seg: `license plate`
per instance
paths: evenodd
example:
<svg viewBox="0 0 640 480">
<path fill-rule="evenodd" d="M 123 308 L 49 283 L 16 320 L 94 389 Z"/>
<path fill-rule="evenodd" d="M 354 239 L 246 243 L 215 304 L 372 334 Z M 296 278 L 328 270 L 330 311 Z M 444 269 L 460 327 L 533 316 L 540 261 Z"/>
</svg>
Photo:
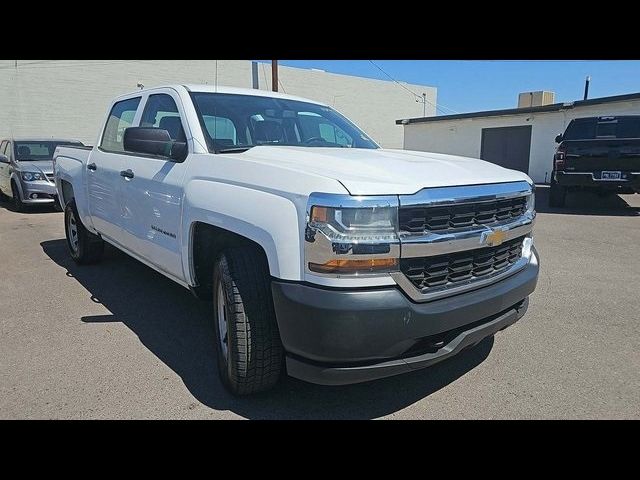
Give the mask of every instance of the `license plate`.
<svg viewBox="0 0 640 480">
<path fill-rule="evenodd" d="M 619 171 L 602 171 L 601 175 L 601 179 L 604 180 L 620 180 L 621 178 L 621 172 Z"/>
</svg>

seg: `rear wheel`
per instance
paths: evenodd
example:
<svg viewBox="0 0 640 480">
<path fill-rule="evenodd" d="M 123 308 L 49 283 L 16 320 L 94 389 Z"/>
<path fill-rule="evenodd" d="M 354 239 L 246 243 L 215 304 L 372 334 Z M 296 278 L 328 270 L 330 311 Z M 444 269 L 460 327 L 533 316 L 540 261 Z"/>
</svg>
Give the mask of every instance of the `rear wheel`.
<svg viewBox="0 0 640 480">
<path fill-rule="evenodd" d="M 216 262 L 214 269 L 213 296 L 218 364 L 220 377 L 226 388 L 236 395 L 252 394 L 272 388 L 277 382 L 283 369 L 283 350 L 277 326 L 271 293 L 268 266 L 263 254 L 256 247 L 244 246 L 224 250 Z"/>
<path fill-rule="evenodd" d="M 561 208 L 565 206 L 566 200 L 566 195 L 567 191 L 566 187 L 560 185 L 554 180 L 552 179 L 550 187 L 549 202 L 549 206 Z"/>
<path fill-rule="evenodd" d="M 15 211 L 20 212 L 24 212 L 26 208 L 25 209 L 25 205 L 20 197 L 19 191 L 15 183 L 15 182 L 12 181 L 11 185 L 12 189 L 12 196 L 13 204 Z"/>
<path fill-rule="evenodd" d="M 68 248 L 71 256 L 74 261 L 79 264 L 86 264 L 97 263 L 102 257 L 104 249 L 104 241 L 98 236 L 88 231 L 82 223 L 79 217 L 74 199 L 65 206 L 65 230 Z"/>
</svg>

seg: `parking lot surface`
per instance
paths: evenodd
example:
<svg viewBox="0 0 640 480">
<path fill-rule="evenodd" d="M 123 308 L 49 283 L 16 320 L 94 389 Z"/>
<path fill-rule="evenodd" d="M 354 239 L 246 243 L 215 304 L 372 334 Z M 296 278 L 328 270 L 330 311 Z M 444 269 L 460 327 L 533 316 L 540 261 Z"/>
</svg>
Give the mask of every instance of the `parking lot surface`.
<svg viewBox="0 0 640 480">
<path fill-rule="evenodd" d="M 79 267 L 69 259 L 64 238 L 63 214 L 46 209 L 16 214 L 7 203 L 0 203 L 0 418 L 209 418 L 214 419 L 255 418 L 422 419 L 491 418 L 640 418 L 640 195 L 602 197 L 570 193 L 566 209 L 547 209 L 545 187 L 539 187 L 535 242 L 541 257 L 541 274 L 526 317 L 513 326 L 452 359 L 425 370 L 365 384 L 342 387 L 321 387 L 286 378 L 274 391 L 252 397 L 236 398 L 227 393 L 217 379 L 211 305 L 196 300 L 187 290 L 110 246 L 100 265 Z"/>
</svg>

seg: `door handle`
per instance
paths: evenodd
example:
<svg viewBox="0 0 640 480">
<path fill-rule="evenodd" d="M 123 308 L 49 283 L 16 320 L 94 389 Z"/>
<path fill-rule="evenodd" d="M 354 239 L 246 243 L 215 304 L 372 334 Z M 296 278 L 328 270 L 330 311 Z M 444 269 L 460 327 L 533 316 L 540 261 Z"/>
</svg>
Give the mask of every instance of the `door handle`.
<svg viewBox="0 0 640 480">
<path fill-rule="evenodd" d="M 97 167 L 95 163 L 90 163 L 87 165 L 87 169 L 89 170 L 93 170 L 94 172 L 97 168 Z"/>
<path fill-rule="evenodd" d="M 120 174 L 122 177 L 129 178 L 134 178 L 134 174 L 132 170 L 130 169 L 126 169 L 128 170 L 121 171 Z"/>
</svg>

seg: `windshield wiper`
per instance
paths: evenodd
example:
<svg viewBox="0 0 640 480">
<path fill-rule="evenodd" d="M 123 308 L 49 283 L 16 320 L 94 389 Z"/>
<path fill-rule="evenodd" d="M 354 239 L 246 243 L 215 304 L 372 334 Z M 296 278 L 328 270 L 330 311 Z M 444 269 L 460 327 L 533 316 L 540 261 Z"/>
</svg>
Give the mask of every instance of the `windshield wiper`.
<svg viewBox="0 0 640 480">
<path fill-rule="evenodd" d="M 241 153 L 246 151 L 253 147 L 254 146 L 239 146 L 237 147 L 233 147 L 221 149 L 217 152 L 220 153 Z"/>
</svg>

